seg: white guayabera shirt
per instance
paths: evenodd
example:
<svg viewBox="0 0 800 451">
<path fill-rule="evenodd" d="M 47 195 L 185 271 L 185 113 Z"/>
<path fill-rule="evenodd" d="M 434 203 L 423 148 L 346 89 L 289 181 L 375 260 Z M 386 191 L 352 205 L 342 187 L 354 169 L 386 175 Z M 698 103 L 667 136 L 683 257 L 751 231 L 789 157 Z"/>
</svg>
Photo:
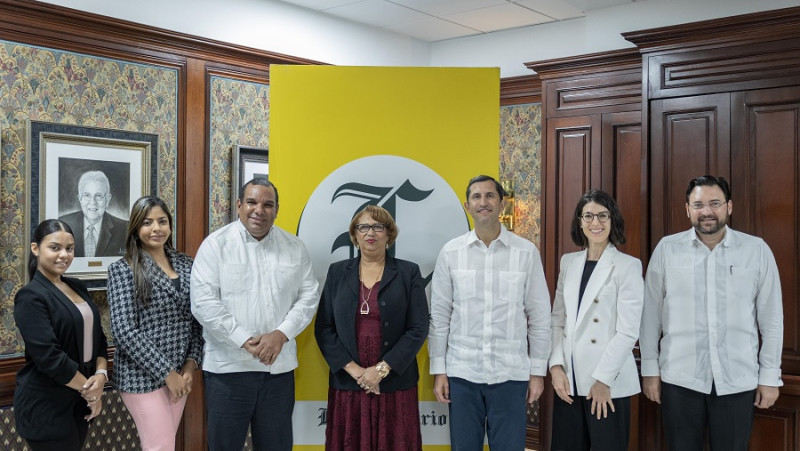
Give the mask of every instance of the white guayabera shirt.
<svg viewBox="0 0 800 451">
<path fill-rule="evenodd" d="M 488 247 L 478 238 L 474 230 L 448 242 L 440 252 L 432 279 L 431 322 L 429 338 L 430 373 L 462 378 L 472 382 L 493 384 L 509 381 L 528 381 L 531 375 L 545 376 L 551 343 L 549 295 L 539 252 L 531 242 L 512 233 L 501 227 L 501 233 Z"/>
<path fill-rule="evenodd" d="M 756 389 L 757 385 L 781 387 L 781 355 L 783 336 L 783 320 L 781 290 L 778 269 L 772 252 L 762 239 L 726 227 L 724 238 L 712 251 L 699 240 L 694 229 L 663 238 L 655 249 L 646 274 L 643 314 L 640 333 L 640 340 L 642 376 L 660 376 L 662 381 L 707 394 L 711 392 L 713 382 L 719 396 Z M 759 352 L 759 331 L 762 342 Z"/>
<path fill-rule="evenodd" d="M 311 323 L 319 301 L 318 282 L 314 276 L 308 251 L 300 239 L 273 225 L 263 240 L 256 240 L 247 231 L 239 219 L 208 236 L 201 245 L 195 258 L 191 276 L 191 296 L 192 312 L 202 326 L 205 343 L 203 369 L 215 373 L 258 371 L 280 374 L 293 370 L 298 366 L 295 338 Z M 265 365 L 241 347 L 249 338 L 278 329 L 289 339 L 272 365 Z"/>
</svg>

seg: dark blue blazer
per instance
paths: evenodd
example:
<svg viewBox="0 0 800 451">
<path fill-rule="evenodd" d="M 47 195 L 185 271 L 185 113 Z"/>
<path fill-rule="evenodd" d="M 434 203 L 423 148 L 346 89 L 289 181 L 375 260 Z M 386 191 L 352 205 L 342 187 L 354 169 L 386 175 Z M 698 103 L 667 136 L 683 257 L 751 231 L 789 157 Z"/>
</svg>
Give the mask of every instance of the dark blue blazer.
<svg viewBox="0 0 800 451">
<path fill-rule="evenodd" d="M 25 366 L 17 372 L 14 411 L 17 431 L 22 438 L 34 440 L 59 440 L 67 437 L 73 428 L 75 402 L 85 404 L 79 393 L 65 385 L 78 373 L 79 362 L 91 361 L 93 366 L 98 356 L 107 358 L 107 341 L 101 326 L 100 314 L 96 306 L 92 303 L 85 285 L 77 279 L 62 277 L 64 281 L 89 304 L 94 316 L 93 356 L 83 356 L 83 317 L 71 301 L 43 275 L 37 271 L 30 282 L 15 295 L 14 318 L 25 345 Z"/>
<path fill-rule="evenodd" d="M 393 370 L 380 384 L 381 393 L 414 388 L 418 382 L 419 374 L 416 357 L 428 335 L 429 319 L 428 303 L 418 265 L 411 262 L 387 256 L 378 296 L 382 331 L 382 343 L 381 356 Z M 360 257 L 333 263 L 329 268 L 325 285 L 322 293 L 315 324 L 315 336 L 322 354 L 331 368 L 329 382 L 331 387 L 340 390 L 361 390 L 357 383 L 343 368 L 350 360 L 360 364 L 355 329 L 355 322 L 359 307 L 359 267 Z"/>
</svg>

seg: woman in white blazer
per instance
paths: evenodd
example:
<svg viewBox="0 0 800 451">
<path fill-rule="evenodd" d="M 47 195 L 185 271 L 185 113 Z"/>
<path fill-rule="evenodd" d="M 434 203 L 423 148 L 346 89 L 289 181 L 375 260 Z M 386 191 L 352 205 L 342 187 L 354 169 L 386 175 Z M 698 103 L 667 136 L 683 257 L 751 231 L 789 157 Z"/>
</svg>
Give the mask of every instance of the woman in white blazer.
<svg viewBox="0 0 800 451">
<path fill-rule="evenodd" d="M 620 252 L 614 247 L 625 243 L 623 219 L 613 198 L 603 191 L 593 190 L 583 194 L 577 205 L 571 231 L 572 241 L 585 250 L 563 255 L 552 313 L 553 340 L 549 363 L 554 388 L 557 396 L 554 402 L 552 450 L 627 450 L 630 422 L 631 396 L 640 392 L 640 384 L 632 350 L 638 338 L 643 301 L 642 267 L 640 260 Z"/>
</svg>

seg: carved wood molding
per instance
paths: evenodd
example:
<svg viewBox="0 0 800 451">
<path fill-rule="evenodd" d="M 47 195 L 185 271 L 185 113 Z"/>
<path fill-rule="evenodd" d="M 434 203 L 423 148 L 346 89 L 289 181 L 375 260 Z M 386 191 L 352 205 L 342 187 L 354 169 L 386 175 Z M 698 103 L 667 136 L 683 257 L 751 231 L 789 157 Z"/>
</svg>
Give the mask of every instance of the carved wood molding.
<svg viewBox="0 0 800 451">
<path fill-rule="evenodd" d="M 500 86 L 500 105 L 515 105 L 529 103 L 541 103 L 542 99 L 542 85 L 540 77 L 536 74 L 513 77 L 509 77 L 501 79 Z"/>
<path fill-rule="evenodd" d="M 0 39 L 123 59 L 144 61 L 152 63 L 159 60 L 173 62 L 177 59 L 194 58 L 216 61 L 233 61 L 238 65 L 262 70 L 270 64 L 325 64 L 320 62 L 199 37 L 54 5 L 26 0 L 0 0 Z"/>
<path fill-rule="evenodd" d="M 554 59 L 523 63 L 526 67 L 536 72 L 542 80 L 575 76 L 596 74 L 599 72 L 633 70 L 641 70 L 642 57 L 638 49 L 634 48 L 616 50 Z"/>
<path fill-rule="evenodd" d="M 689 47 L 708 46 L 715 47 L 760 42 L 800 38 L 800 7 L 794 7 L 762 12 L 645 30 L 622 33 L 623 37 L 637 46 L 643 53 L 659 51 L 685 50 Z"/>
<path fill-rule="evenodd" d="M 639 110 L 641 106 L 642 91 L 641 74 L 640 70 L 619 73 L 605 73 L 605 76 L 587 77 L 563 80 L 553 80 L 545 82 L 545 88 L 547 99 L 547 118 L 569 115 L 574 115 L 576 110 L 581 110 L 578 114 L 590 114 L 594 112 L 613 112 Z"/>
<path fill-rule="evenodd" d="M 725 91 L 736 91 L 798 85 L 800 81 L 800 39 L 787 39 L 778 41 L 729 46 L 715 49 L 693 49 L 685 52 L 653 53 L 646 55 L 649 67 L 648 96 L 654 98 L 691 95 Z"/>
</svg>

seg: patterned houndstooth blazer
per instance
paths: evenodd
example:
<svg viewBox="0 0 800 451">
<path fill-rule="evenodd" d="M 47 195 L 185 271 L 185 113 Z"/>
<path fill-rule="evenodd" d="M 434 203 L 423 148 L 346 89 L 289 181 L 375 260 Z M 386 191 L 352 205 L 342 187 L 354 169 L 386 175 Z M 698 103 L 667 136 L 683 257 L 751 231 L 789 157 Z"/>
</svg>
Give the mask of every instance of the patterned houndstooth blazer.
<svg viewBox="0 0 800 451">
<path fill-rule="evenodd" d="M 202 329 L 191 313 L 190 302 L 190 278 L 192 259 L 184 254 L 167 249 L 172 266 L 179 276 L 179 290 L 162 270 L 148 257 L 147 268 L 152 285 L 151 297 L 147 306 L 143 306 L 135 300 L 132 269 L 124 258 L 108 266 L 108 299 L 111 315 L 111 331 L 116 348 L 113 367 L 113 381 L 116 388 L 127 393 L 144 393 L 156 390 L 164 386 L 166 377 L 171 370 L 179 371 L 187 359 L 193 359 L 200 365 L 203 345 Z"/>
</svg>

